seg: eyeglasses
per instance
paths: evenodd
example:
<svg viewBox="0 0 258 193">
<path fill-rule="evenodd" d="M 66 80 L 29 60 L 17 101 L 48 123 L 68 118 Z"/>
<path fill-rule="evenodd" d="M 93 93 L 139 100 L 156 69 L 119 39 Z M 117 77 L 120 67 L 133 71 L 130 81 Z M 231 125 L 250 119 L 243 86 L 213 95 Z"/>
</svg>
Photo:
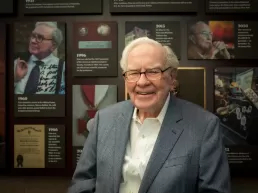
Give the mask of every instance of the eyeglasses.
<svg viewBox="0 0 258 193">
<path fill-rule="evenodd" d="M 124 73 L 123 74 L 123 75 L 125 78 L 127 82 L 137 82 L 140 78 L 142 73 L 143 74 L 144 74 L 147 79 L 150 80 L 157 80 L 161 78 L 163 72 L 167 71 L 167 70 L 172 67 L 169 67 L 163 70 L 159 69 L 160 68 L 148 69 L 144 72 L 140 72 L 136 70 L 131 70 Z"/>
<path fill-rule="evenodd" d="M 33 38 L 35 39 L 37 43 L 40 43 L 44 40 L 54 40 L 50 38 L 49 39 L 44 37 L 45 36 L 36 33 L 32 33 L 30 37 L 30 39 L 34 39 Z"/>
<path fill-rule="evenodd" d="M 208 37 L 213 36 L 213 32 L 206 31 L 202 31 L 196 34 L 198 34 L 203 35 L 201 36 Z"/>
</svg>

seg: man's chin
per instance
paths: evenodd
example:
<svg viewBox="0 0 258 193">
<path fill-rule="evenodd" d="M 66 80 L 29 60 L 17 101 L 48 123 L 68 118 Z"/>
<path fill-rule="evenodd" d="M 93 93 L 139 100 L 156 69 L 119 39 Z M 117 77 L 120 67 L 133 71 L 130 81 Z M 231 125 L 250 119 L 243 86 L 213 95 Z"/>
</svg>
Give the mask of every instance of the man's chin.
<svg viewBox="0 0 258 193">
<path fill-rule="evenodd" d="M 154 105 L 154 103 L 150 101 L 136 101 L 138 100 L 134 101 L 134 104 L 137 109 L 142 110 L 147 112 L 152 110 Z"/>
</svg>

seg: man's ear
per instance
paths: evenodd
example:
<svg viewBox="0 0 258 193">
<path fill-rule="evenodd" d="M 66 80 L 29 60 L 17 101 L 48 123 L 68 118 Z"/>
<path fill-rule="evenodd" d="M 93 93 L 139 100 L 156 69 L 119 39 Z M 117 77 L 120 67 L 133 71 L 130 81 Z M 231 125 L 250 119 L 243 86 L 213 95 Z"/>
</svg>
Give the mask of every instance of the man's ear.
<svg viewBox="0 0 258 193">
<path fill-rule="evenodd" d="M 52 53 L 53 52 L 56 50 L 57 46 L 57 45 L 54 41 L 51 49 Z"/>
<path fill-rule="evenodd" d="M 174 79 L 175 81 L 177 74 L 177 69 L 173 69 L 172 71 L 171 69 L 170 75 L 173 81 Z"/>
</svg>

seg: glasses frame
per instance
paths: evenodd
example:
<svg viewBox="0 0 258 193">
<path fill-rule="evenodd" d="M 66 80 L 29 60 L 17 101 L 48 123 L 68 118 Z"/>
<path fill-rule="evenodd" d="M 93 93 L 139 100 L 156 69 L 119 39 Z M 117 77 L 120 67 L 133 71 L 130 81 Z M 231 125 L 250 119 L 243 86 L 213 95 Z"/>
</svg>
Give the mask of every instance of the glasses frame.
<svg viewBox="0 0 258 193">
<path fill-rule="evenodd" d="M 147 80 L 148 79 L 149 81 L 158 80 L 162 77 L 160 75 L 160 78 L 154 79 L 149 79 L 146 75 L 146 74 L 149 70 L 158 69 L 160 70 L 160 73 L 161 75 L 166 71 L 171 68 L 173 67 L 170 67 L 172 66 L 168 67 L 163 70 L 159 68 L 157 68 L 149 69 L 143 72 L 138 71 L 139 78 L 135 81 L 128 81 L 128 79 L 126 75 L 127 72 L 134 71 L 136 72 L 138 70 L 131 70 L 127 71 L 122 74 L 126 81 L 129 82 L 135 82 L 139 81 L 139 80 L 141 76 L 141 74 L 144 74 Z"/>
<path fill-rule="evenodd" d="M 44 40 L 53 41 L 53 39 L 51 38 L 45 38 L 43 35 L 35 33 L 31 33 L 30 38 L 30 39 L 34 38 L 38 44 L 39 43 L 40 43 L 44 41 Z M 42 39 L 41 41 L 38 41 L 38 38 L 39 36 L 43 38 Z"/>
</svg>

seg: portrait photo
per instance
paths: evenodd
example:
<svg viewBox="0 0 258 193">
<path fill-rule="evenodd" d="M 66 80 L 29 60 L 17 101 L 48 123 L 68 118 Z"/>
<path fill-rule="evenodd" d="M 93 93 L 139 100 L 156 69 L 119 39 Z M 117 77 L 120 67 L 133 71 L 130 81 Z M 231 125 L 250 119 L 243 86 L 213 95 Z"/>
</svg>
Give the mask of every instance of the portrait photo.
<svg viewBox="0 0 258 193">
<path fill-rule="evenodd" d="M 60 95 L 65 94 L 65 24 L 63 23 L 51 21 L 40 21 L 36 22 L 28 22 L 30 23 L 20 22 L 14 24 L 14 54 L 13 52 L 14 60 L 14 94 L 22 94 L 26 95 L 41 94 L 53 94 Z"/>
<path fill-rule="evenodd" d="M 194 22 L 188 24 L 188 42 L 187 53 L 188 59 L 235 59 L 233 52 L 235 48 L 234 41 L 234 21 L 198 21 Z"/>
</svg>

